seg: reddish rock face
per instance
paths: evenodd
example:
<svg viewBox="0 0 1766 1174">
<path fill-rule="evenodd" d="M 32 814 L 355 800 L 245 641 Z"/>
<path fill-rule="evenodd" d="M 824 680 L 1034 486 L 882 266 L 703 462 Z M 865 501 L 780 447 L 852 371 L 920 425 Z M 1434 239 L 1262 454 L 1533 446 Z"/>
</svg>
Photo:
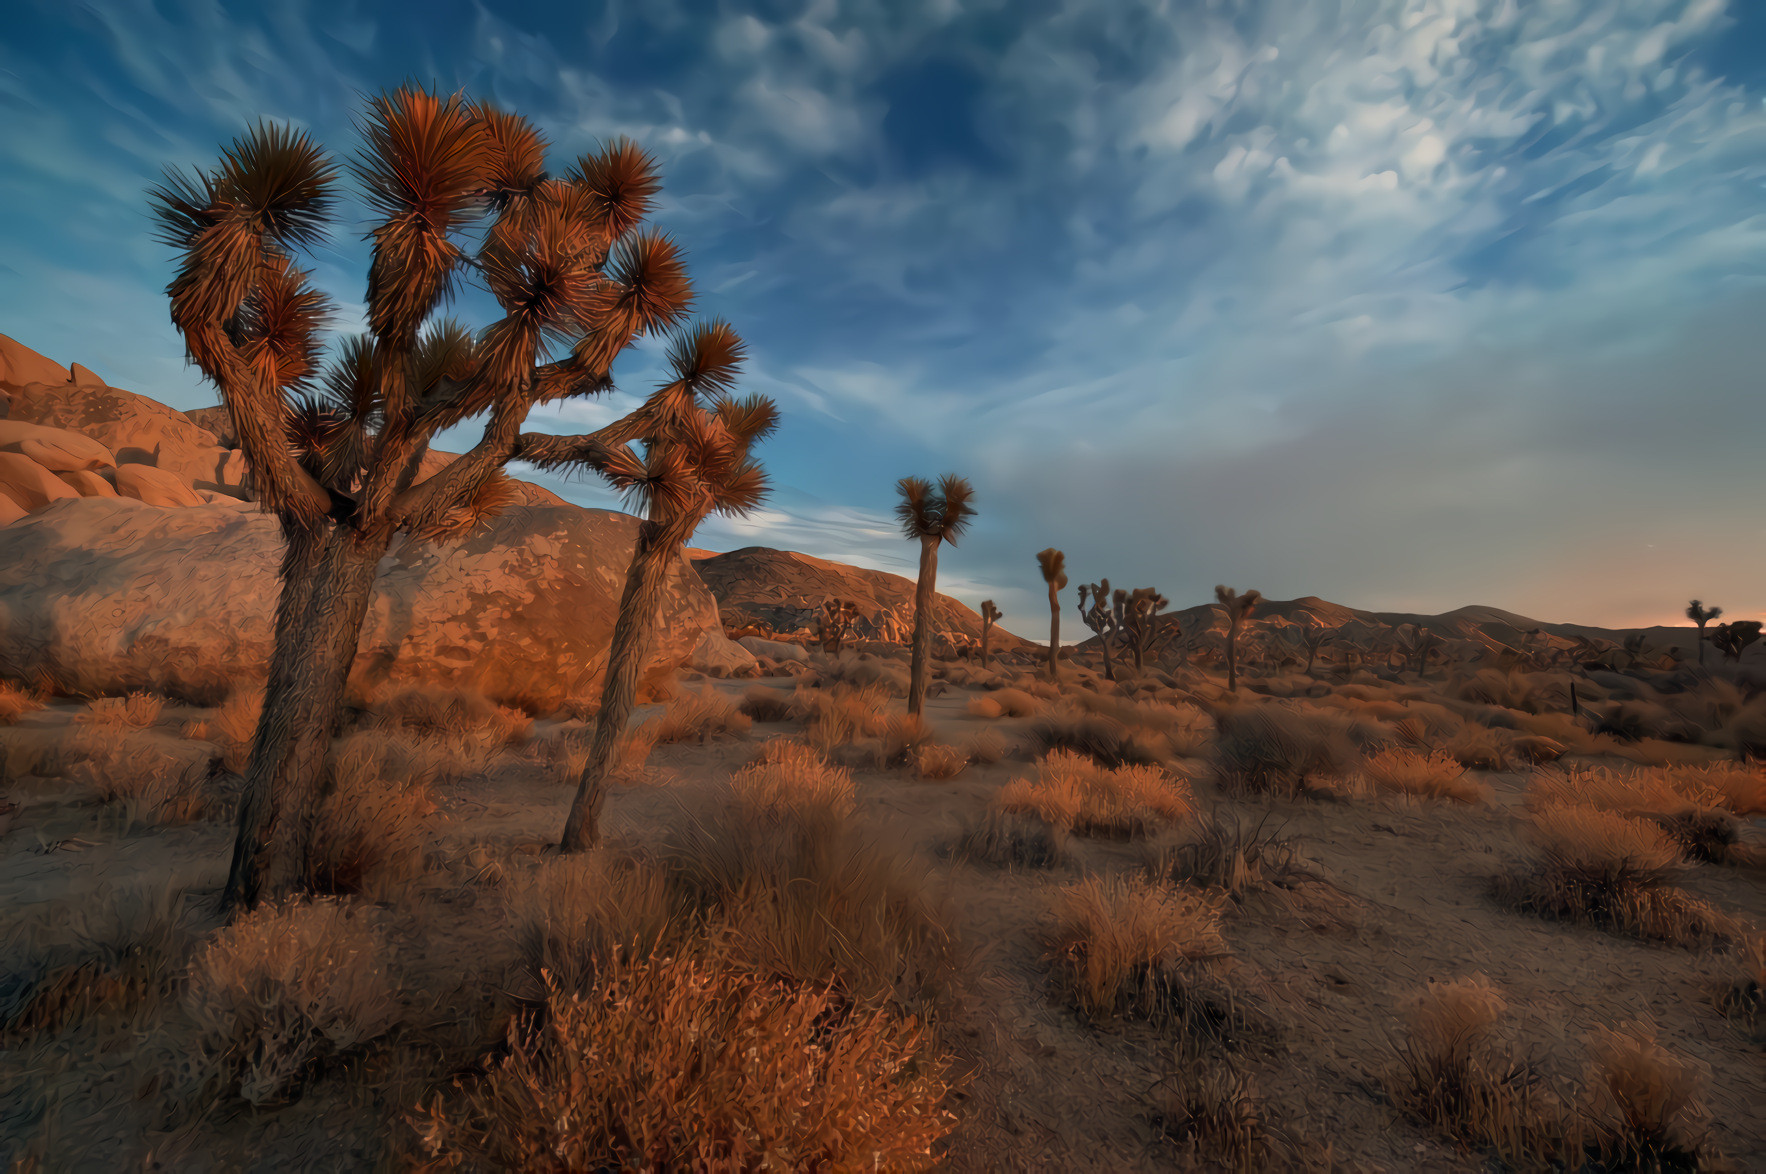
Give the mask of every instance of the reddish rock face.
<svg viewBox="0 0 1766 1174">
<path fill-rule="evenodd" d="M 77 498 L 58 502 L 0 530 L 0 674 L 27 680 L 49 672 L 63 688 L 105 693 L 147 688 L 206 702 L 218 699 L 239 679 L 263 676 L 271 647 L 281 541 L 274 519 L 252 510 L 222 505 L 164 509 L 121 498 Z M 428 682 L 479 690 L 498 702 L 550 713 L 568 700 L 596 699 L 639 520 L 607 511 L 516 506 L 474 535 L 452 545 L 401 543 L 383 560 L 351 679 L 358 686 Z M 715 602 L 689 564 L 675 565 L 648 667 L 669 669 L 686 661 L 707 632 L 721 632 Z"/>
</svg>

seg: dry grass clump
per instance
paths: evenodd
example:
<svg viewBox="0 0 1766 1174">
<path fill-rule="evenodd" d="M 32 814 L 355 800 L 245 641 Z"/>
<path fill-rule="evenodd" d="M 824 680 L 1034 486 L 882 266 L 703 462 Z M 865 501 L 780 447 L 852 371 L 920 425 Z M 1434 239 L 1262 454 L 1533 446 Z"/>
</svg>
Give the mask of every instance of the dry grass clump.
<svg viewBox="0 0 1766 1174">
<path fill-rule="evenodd" d="M 1655 821 L 1679 846 L 1688 859 L 1725 863 L 1740 859 L 1740 825 L 1732 803 L 1748 801 L 1747 788 L 1756 781 L 1748 772 L 1732 767 L 1705 768 L 1689 767 L 1644 769 L 1622 772 L 1599 767 L 1535 773 L 1530 782 L 1527 803 L 1534 811 L 1568 804 Z"/>
<path fill-rule="evenodd" d="M 1061 984 L 1076 1008 L 1089 1019 L 1104 1020 L 1123 1015 L 1174 1023 L 1215 1017 L 1206 1005 L 1213 965 L 1231 956 L 1220 931 L 1220 907 L 1214 899 L 1137 877 L 1087 878 L 1063 889 L 1057 904 L 1057 921 L 1050 941 L 1051 957 L 1058 965 Z"/>
<path fill-rule="evenodd" d="M 1593 1148 L 1608 1170 L 1694 1170 L 1704 1168 L 1707 1143 L 1698 1099 L 1709 1079 L 1709 1068 L 1692 1058 L 1674 1053 L 1658 1043 L 1652 1023 L 1633 1021 L 1614 1029 L 1598 1027 L 1587 1042 L 1592 1059 L 1587 1082 L 1595 1097 L 1589 1109 L 1595 1129 Z"/>
<path fill-rule="evenodd" d="M 1246 704 L 1223 710 L 1217 717 L 1219 732 L 1215 745 L 1214 770 L 1217 781 L 1227 791 L 1252 794 L 1273 793 L 1293 795 L 1305 791 L 1320 779 L 1343 779 L 1353 770 L 1360 756 L 1345 726 L 1327 715 L 1275 704 Z"/>
<path fill-rule="evenodd" d="M 1019 688 L 1008 687 L 996 690 L 986 695 L 986 699 L 998 707 L 1001 715 L 1012 718 L 1033 717 L 1048 709 L 1048 700 Z"/>
<path fill-rule="evenodd" d="M 1192 818 L 1195 810 L 1194 799 L 1187 782 L 1153 766 L 1125 766 L 1112 769 L 1071 751 L 1055 750 L 1044 755 L 1035 763 L 1036 777 L 1020 776 L 1002 787 L 991 804 L 997 810 L 1035 815 L 1051 825 L 1076 835 L 1130 838 Z"/>
<path fill-rule="evenodd" d="M 731 776 L 729 787 L 732 801 L 744 814 L 755 817 L 776 817 L 788 815 L 807 820 L 837 822 L 851 815 L 856 810 L 854 785 L 848 770 L 829 764 L 815 748 L 781 739 L 770 742 L 768 752 Z"/>
<path fill-rule="evenodd" d="M 1178 1145 L 1181 1154 L 1198 1168 L 1253 1174 L 1270 1169 L 1275 1159 L 1274 1139 L 1268 1126 L 1256 1085 L 1250 1075 L 1220 1063 L 1201 1067 L 1185 1064 L 1174 1082 L 1157 1095 L 1154 1122 L 1163 1134 Z"/>
<path fill-rule="evenodd" d="M 696 693 L 688 693 L 669 703 L 663 714 L 645 723 L 652 731 L 656 743 L 704 742 L 720 736 L 745 737 L 751 728 L 751 718 L 726 696 L 714 688 L 708 687 Z"/>
<path fill-rule="evenodd" d="M 1367 756 L 1360 767 L 1363 775 L 1378 791 L 1415 797 L 1446 799 L 1471 804 L 1489 801 L 1491 794 L 1489 787 L 1466 777 L 1466 768 L 1447 750 L 1438 750 L 1428 754 L 1398 747 L 1390 747 Z"/>
<path fill-rule="evenodd" d="M 882 1009 L 854 1007 L 839 990 L 823 985 L 795 986 L 761 977 L 721 954 L 648 958 L 622 952 L 605 966 L 594 990 L 579 994 L 552 987 L 541 1027 L 511 1026 L 506 1055 L 481 1081 L 462 1085 L 458 1108 L 436 1099 L 416 1119 L 431 1156 L 449 1167 L 482 1170 L 601 1170 L 930 1169 L 935 1145 L 956 1123 L 941 1106 L 949 1090 L 944 1065 L 930 1053 L 923 1026 Z"/>
<path fill-rule="evenodd" d="M 28 690 L 10 681 L 0 679 L 0 725 L 9 724 L 24 714 L 44 708 L 45 703 L 34 691 Z"/>
<path fill-rule="evenodd" d="M 597 977 L 622 949 L 635 958 L 658 954 L 684 943 L 692 924 L 669 885 L 667 873 L 642 860 L 598 850 L 553 861 L 516 878 L 505 897 L 520 964 L 518 996 L 536 1002 L 545 1001 L 547 975 L 557 990 L 575 995 L 591 990 Z"/>
<path fill-rule="evenodd" d="M 885 710 L 891 700 L 888 690 L 874 685 L 866 686 L 837 685 L 825 690 L 800 686 L 791 698 L 791 717 L 804 723 L 803 739 L 824 752 L 850 744 L 858 738 L 874 736 L 882 728 Z"/>
<path fill-rule="evenodd" d="M 360 1048 L 390 1030 L 400 1012 L 395 987 L 386 970 L 382 940 L 363 912 L 332 899 L 262 906 L 222 929 L 193 962 L 183 1005 L 201 1035 L 200 1052 L 222 1088 L 257 1106 L 284 1102 L 296 1098 L 305 1079 L 324 1062 Z"/>
<path fill-rule="evenodd" d="M 686 816 L 666 837 L 661 857 L 675 885 L 696 912 L 721 932 L 736 955 L 766 974 L 796 982 L 821 983 L 831 979 L 858 999 L 890 998 L 911 1011 L 932 1004 L 954 976 L 954 949 L 941 907 L 931 895 L 926 863 L 881 841 L 855 821 L 841 770 L 800 761 L 796 764 L 757 764 L 746 781 L 735 781 L 705 816 Z M 807 784 L 782 783 L 788 770 L 793 778 L 816 777 Z"/>
<path fill-rule="evenodd" d="M 1529 713 L 1538 713 L 1544 701 L 1539 690 L 1525 673 L 1489 668 L 1477 670 L 1470 678 L 1455 684 L 1452 688 L 1453 695 L 1462 700 Z"/>
<path fill-rule="evenodd" d="M 1429 983 L 1407 1008 L 1407 1040 L 1396 1047 L 1398 1063 L 1385 1080 L 1393 1100 L 1415 1117 L 1440 1128 L 1452 1141 L 1491 1148 L 1507 1163 L 1548 1164 L 1580 1150 L 1558 1100 L 1534 1068 L 1490 1046 L 1490 1034 L 1507 1010 L 1507 1003 L 1485 976 L 1475 975 L 1462 979 Z"/>
<path fill-rule="evenodd" d="M 137 690 L 122 697 L 102 697 L 92 700 L 87 711 L 78 717 L 79 721 L 99 726 L 128 726 L 140 729 L 150 727 L 157 723 L 164 709 L 165 701 L 162 696 Z"/>
<path fill-rule="evenodd" d="M 1736 816 L 1744 818 L 1766 815 L 1766 770 L 1758 764 L 1723 763 L 1711 765 L 1689 765 L 1660 768 L 1661 777 L 1672 790 L 1694 802 L 1722 808 Z"/>
<path fill-rule="evenodd" d="M 993 697 L 985 695 L 970 697 L 966 705 L 966 711 L 969 716 L 986 720 L 998 719 L 1004 716 L 1004 709 Z"/>
<path fill-rule="evenodd" d="M 132 820 L 162 824 L 186 823 L 204 818 L 216 810 L 221 797 L 209 786 L 210 764 L 200 756 L 177 752 L 178 745 L 152 735 L 134 733 L 124 727 L 107 725 L 79 731 L 67 741 L 67 777 L 91 787 L 101 803 L 124 803 Z"/>
<path fill-rule="evenodd" d="M 1217 814 L 1200 823 L 1188 838 L 1147 858 L 1149 873 L 1162 881 L 1220 890 L 1233 900 L 1242 900 L 1247 893 L 1272 888 L 1292 889 L 1316 875 L 1302 862 L 1296 843 L 1280 835 L 1280 829 L 1266 830 L 1267 818 L 1251 824 Z"/>
<path fill-rule="evenodd" d="M 920 714 L 894 714 L 883 719 L 877 732 L 878 742 L 875 755 L 876 765 L 885 768 L 916 764 L 920 751 L 933 744 L 934 733 Z"/>
<path fill-rule="evenodd" d="M 1067 751 L 1085 755 L 1107 766 L 1120 766 L 1126 764 L 1155 764 L 1171 758 L 1171 747 L 1164 737 L 1150 730 L 1133 728 L 1112 716 L 1063 706 L 1049 710 L 1031 722 L 1027 731 L 1030 745 L 1039 753 Z"/>
<path fill-rule="evenodd" d="M 1492 730 L 1475 724 L 1467 724 L 1456 734 L 1440 743 L 1439 749 L 1465 768 L 1500 772 L 1509 768 L 1512 756 L 1509 741 Z"/>
<path fill-rule="evenodd" d="M 979 818 L 968 821 L 959 835 L 954 851 L 958 858 L 995 867 L 1055 868 L 1063 865 L 1068 857 L 1068 838 L 1066 830 L 1037 817 L 990 809 Z"/>
<path fill-rule="evenodd" d="M 436 810 L 432 789 L 445 772 L 440 752 L 410 737 L 370 729 L 353 734 L 335 745 L 328 771 L 328 788 L 316 806 L 310 848 L 306 861 L 308 885 L 316 892 L 336 894 L 377 891 L 421 872 Z"/>
<path fill-rule="evenodd" d="M 655 746 L 655 732 L 649 722 L 629 729 L 621 735 L 615 747 L 611 781 L 620 786 L 650 785 L 661 782 L 663 775 L 647 766 L 647 761 Z M 590 758 L 592 733 L 591 729 L 564 731 L 542 743 L 540 753 L 554 782 L 562 788 L 576 787 Z"/>
<path fill-rule="evenodd" d="M 1766 934 L 1755 933 L 1744 938 L 1737 952 L 1741 958 L 1740 978 L 1717 992 L 1716 1006 L 1724 1015 L 1745 1025 L 1759 1038 L 1766 1043 Z"/>
<path fill-rule="evenodd" d="M 1621 932 L 1682 945 L 1703 945 L 1732 936 L 1732 927 L 1720 913 L 1670 884 L 1680 871 L 1680 851 L 1671 838 L 1654 823 L 1588 807 L 1559 805 L 1532 813 L 1532 833 L 1539 852 L 1530 873 L 1497 877 L 1495 895 L 1517 908 L 1546 916 L 1593 923 Z"/>
<path fill-rule="evenodd" d="M 827 685 L 880 692 L 884 697 L 905 697 L 908 691 L 909 675 L 907 666 L 899 661 L 884 659 L 869 653 L 862 653 L 853 659 L 829 660 L 821 663 L 822 678 Z"/>
<path fill-rule="evenodd" d="M 184 899 L 177 890 L 135 886 L 118 890 L 103 890 L 51 908 L 50 912 L 12 926 L 0 956 L 7 960 L 0 968 L 0 1040 L 43 1032 L 57 1032 L 98 1013 L 128 1013 L 157 1002 L 171 991 L 191 946 L 192 936 L 182 925 Z"/>
<path fill-rule="evenodd" d="M 992 729 L 981 729 L 965 744 L 964 753 L 969 762 L 979 764 L 991 764 L 1001 761 L 1011 753 L 1013 748 L 998 732 Z"/>
<path fill-rule="evenodd" d="M 188 723 L 182 732 L 186 738 L 209 741 L 221 748 L 223 768 L 234 774 L 242 774 L 247 766 L 255 733 L 264 707 L 265 696 L 263 684 L 259 683 L 235 688 L 208 718 Z"/>
<path fill-rule="evenodd" d="M 784 722 L 792 718 L 792 698 L 780 690 L 762 686 L 757 686 L 746 691 L 739 706 L 740 712 L 751 720 L 766 723 Z"/>
<path fill-rule="evenodd" d="M 402 731 L 440 740 L 464 760 L 463 765 L 479 767 L 498 751 L 526 740 L 533 724 L 528 715 L 500 706 L 475 691 L 416 684 L 380 697 L 372 706 L 372 721 L 381 728 Z"/>
<path fill-rule="evenodd" d="M 911 760 L 916 777 L 923 780 L 940 781 L 956 777 L 969 765 L 968 754 L 957 748 L 935 743 L 925 743 L 913 751 Z"/>
</svg>

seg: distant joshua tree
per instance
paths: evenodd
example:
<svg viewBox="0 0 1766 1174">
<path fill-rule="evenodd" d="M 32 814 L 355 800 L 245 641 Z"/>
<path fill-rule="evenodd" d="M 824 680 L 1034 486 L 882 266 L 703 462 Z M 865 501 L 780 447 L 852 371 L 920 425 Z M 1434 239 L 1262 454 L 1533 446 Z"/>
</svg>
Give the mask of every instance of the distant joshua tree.
<svg viewBox="0 0 1766 1174">
<path fill-rule="evenodd" d="M 850 600 L 825 600 L 819 620 L 821 642 L 825 650 L 835 657 L 839 656 L 845 638 L 861 613 L 858 605 Z"/>
<path fill-rule="evenodd" d="M 1698 626 L 1698 665 L 1704 668 L 1705 628 L 1709 622 L 1718 618 L 1724 613 L 1720 605 L 1706 608 L 1699 599 L 1692 599 L 1684 614 Z"/>
<path fill-rule="evenodd" d="M 1060 606 L 1057 594 L 1068 586 L 1068 578 L 1064 570 L 1064 553 L 1054 548 L 1048 548 L 1037 555 L 1042 576 L 1047 585 L 1051 615 L 1051 625 L 1048 658 L 1048 675 L 1051 682 L 1058 681 L 1059 633 Z"/>
<path fill-rule="evenodd" d="M 1627 670 L 1631 669 L 1651 654 L 1647 634 L 1642 631 L 1638 631 L 1624 637 L 1623 648 L 1628 657 Z"/>
<path fill-rule="evenodd" d="M 1105 578 L 1094 584 L 1081 584 L 1078 588 L 1079 613 L 1083 623 L 1097 635 L 1102 650 L 1103 666 L 1106 680 L 1116 680 L 1111 655 L 1111 642 L 1118 630 L 1119 613 L 1111 608 L 1111 590 L 1109 580 Z M 1091 605 L 1087 606 L 1088 591 L 1092 599 Z"/>
<path fill-rule="evenodd" d="M 896 485 L 901 498 L 896 511 L 904 536 L 920 543 L 921 551 L 916 594 L 907 713 L 921 714 L 928 684 L 932 648 L 938 549 L 942 542 L 954 545 L 974 515 L 972 486 L 964 479 L 952 473 L 941 477 L 937 490 L 923 478 L 905 477 Z"/>
<path fill-rule="evenodd" d="M 1003 616 L 993 600 L 983 600 L 980 611 L 982 622 L 980 645 L 981 664 L 983 669 L 989 668 L 989 641 L 992 627 Z"/>
<path fill-rule="evenodd" d="M 1425 628 L 1420 624 L 1412 624 L 1408 633 L 1398 631 L 1396 646 L 1406 667 L 1421 675 L 1425 674 L 1429 660 L 1441 643 L 1440 637 L 1433 631 Z"/>
<path fill-rule="evenodd" d="M 1718 625 L 1711 635 L 1711 642 L 1727 660 L 1739 662 L 1746 649 L 1761 639 L 1763 624 L 1759 621 L 1737 621 Z"/>
<path fill-rule="evenodd" d="M 1157 648 L 1161 648 L 1181 635 L 1176 620 L 1162 627 L 1157 623 L 1159 614 L 1169 606 L 1170 601 L 1155 589 L 1148 587 L 1126 592 L 1118 590 L 1114 593 L 1113 609 L 1117 617 L 1117 624 L 1133 656 L 1136 670 L 1144 670 L 1145 657 Z"/>
<path fill-rule="evenodd" d="M 1226 653 L 1229 681 L 1229 691 L 1236 692 L 1238 657 L 1238 640 L 1244 626 L 1263 597 L 1259 591 L 1251 589 L 1241 594 L 1235 589 L 1230 589 L 1221 584 L 1215 587 L 1215 596 L 1227 620 Z"/>
<path fill-rule="evenodd" d="M 717 406 L 741 350 L 734 332 L 719 324 L 675 335 L 673 379 L 630 414 L 584 436 L 522 432 L 533 406 L 609 392 L 614 360 L 642 336 L 680 328 L 693 296 L 680 250 L 665 236 L 641 229 L 659 187 L 653 162 L 633 144 L 619 139 L 555 177 L 545 170 L 545 141 L 528 121 L 487 104 L 406 88 L 370 99 L 352 172 L 367 201 L 372 252 L 366 290 L 367 333 L 345 340 L 328 371 L 320 372 L 328 305 L 295 256 L 322 243 L 334 223 L 338 167 L 306 134 L 261 123 L 227 148 L 214 168 L 174 174 L 149 193 L 162 240 L 177 252 L 177 272 L 166 292 L 189 358 L 216 386 L 246 456 L 262 508 L 276 515 L 285 543 L 265 705 L 246 770 L 225 904 L 238 909 L 297 887 L 311 853 L 317 803 L 378 566 L 397 534 L 430 541 L 458 537 L 514 500 L 502 468 L 512 460 L 554 470 L 592 471 L 656 504 L 636 551 L 615 652 L 637 648 L 655 610 L 630 615 L 652 581 L 652 556 L 700 507 L 739 509 L 758 495 L 760 476 L 743 454 L 771 410 Z M 467 273 L 490 292 L 502 316 L 478 332 L 433 316 Z M 432 477 L 416 477 L 434 435 L 476 419 L 484 422 L 473 448 Z"/>
<path fill-rule="evenodd" d="M 1325 627 L 1313 616 L 1308 614 L 1305 622 L 1299 629 L 1298 638 L 1306 653 L 1304 673 L 1308 676 L 1312 675 L 1315 661 L 1322 645 L 1335 639 L 1336 634 L 1335 630 Z"/>
</svg>

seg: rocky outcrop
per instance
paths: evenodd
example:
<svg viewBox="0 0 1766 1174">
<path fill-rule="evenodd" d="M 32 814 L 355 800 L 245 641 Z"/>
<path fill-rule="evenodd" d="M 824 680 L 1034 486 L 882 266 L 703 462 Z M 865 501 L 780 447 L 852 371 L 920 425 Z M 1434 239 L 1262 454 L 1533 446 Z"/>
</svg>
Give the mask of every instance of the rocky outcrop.
<svg viewBox="0 0 1766 1174">
<path fill-rule="evenodd" d="M 860 614 L 848 637 L 906 643 L 912 633 L 915 584 L 904 577 L 837 563 L 792 552 L 752 547 L 723 554 L 699 553 L 694 566 L 718 600 L 726 625 L 736 629 L 753 623 L 780 633 L 815 633 L 821 608 L 828 599 L 853 600 Z M 981 616 L 958 601 L 942 594 L 935 596 L 934 629 L 940 636 L 953 635 L 979 640 Z M 997 626 L 993 630 L 992 647 L 1002 652 L 1029 644 Z"/>
<path fill-rule="evenodd" d="M 123 498 L 68 497 L 0 530 L 0 675 L 27 680 L 46 675 L 71 692 L 104 693 L 149 689 L 211 702 L 238 680 L 263 674 L 271 647 L 281 541 L 275 520 L 249 508 L 207 505 L 162 508 Z M 499 702 L 547 713 L 571 700 L 596 698 L 639 520 L 626 515 L 577 507 L 515 507 L 451 546 L 401 542 L 382 563 L 352 678 L 357 687 L 426 682 L 479 690 Z M 681 562 L 672 571 L 650 658 L 652 670 L 684 663 L 708 633 L 721 634 L 716 604 L 689 564 Z"/>
</svg>

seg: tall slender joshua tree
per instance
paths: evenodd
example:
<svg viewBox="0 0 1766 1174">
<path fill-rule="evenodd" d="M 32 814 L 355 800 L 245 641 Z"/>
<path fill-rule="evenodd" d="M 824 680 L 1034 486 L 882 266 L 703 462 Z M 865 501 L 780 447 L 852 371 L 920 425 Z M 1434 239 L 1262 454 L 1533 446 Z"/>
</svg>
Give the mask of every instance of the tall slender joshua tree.
<svg viewBox="0 0 1766 1174">
<path fill-rule="evenodd" d="M 1227 620 L 1226 650 L 1229 681 L 1229 690 L 1236 693 L 1238 640 L 1242 629 L 1262 597 L 1259 591 L 1251 589 L 1241 594 L 1235 589 L 1230 589 L 1221 584 L 1215 588 L 1216 598 Z"/>
<path fill-rule="evenodd" d="M 1698 626 L 1698 665 L 1704 668 L 1705 638 L 1705 628 L 1709 622 L 1718 618 L 1724 613 L 1721 606 L 1705 607 L 1699 599 L 1692 599 L 1684 614 Z"/>
<path fill-rule="evenodd" d="M 752 446 L 776 427 L 776 406 L 764 397 L 729 398 L 728 393 L 743 355 L 743 343 L 726 324 L 716 323 L 677 337 L 668 355 L 674 378 L 653 396 L 658 421 L 645 435 L 642 474 L 628 478 L 627 496 L 646 510 L 630 562 L 612 638 L 594 735 L 559 846 L 564 853 L 582 852 L 599 844 L 599 821 L 619 745 L 627 727 L 670 570 L 685 543 L 709 514 L 741 515 L 762 502 L 767 490 L 764 472 L 750 454 Z"/>
<path fill-rule="evenodd" d="M 366 333 L 346 340 L 327 373 L 320 377 L 321 335 L 329 307 L 295 262 L 295 251 L 319 244 L 332 220 L 338 168 L 306 134 L 260 124 L 232 144 L 212 170 L 174 173 L 149 194 L 164 239 L 179 255 L 168 298 L 189 357 L 217 387 L 248 459 L 262 508 L 276 515 L 286 543 L 265 704 L 249 759 L 225 901 L 235 909 L 296 886 L 310 850 L 316 800 L 379 561 L 397 534 L 435 541 L 460 534 L 512 498 L 502 466 L 517 459 L 543 468 L 598 472 L 622 488 L 649 484 L 655 471 L 628 447 L 675 426 L 679 390 L 659 392 L 631 414 L 585 436 L 522 433 L 532 406 L 610 391 L 612 363 L 640 336 L 677 326 L 692 301 L 685 265 L 669 239 L 640 229 L 658 187 L 652 160 L 624 139 L 582 158 L 560 177 L 547 175 L 544 140 L 527 121 L 484 104 L 407 88 L 370 99 L 352 172 L 371 210 Z M 465 275 L 483 284 L 503 315 L 477 333 L 432 317 Z M 486 421 L 473 449 L 428 480 L 417 481 L 419 463 L 437 431 L 476 418 Z M 724 336 L 715 331 L 691 336 L 696 349 Z"/>
<path fill-rule="evenodd" d="M 904 477 L 896 485 L 901 498 L 896 510 L 905 538 L 919 541 L 921 549 L 916 593 L 907 713 L 921 714 L 928 683 L 932 645 L 938 550 L 941 542 L 954 545 L 974 515 L 973 489 L 965 479 L 953 473 L 942 476 L 936 489 L 923 478 Z"/>
<path fill-rule="evenodd" d="M 1001 618 L 1002 614 L 993 601 L 989 599 L 983 601 L 980 612 L 982 624 L 980 647 L 982 669 L 987 669 L 989 664 L 989 640 L 992 626 Z"/>
<path fill-rule="evenodd" d="M 1048 548 L 1037 554 L 1042 577 L 1047 585 L 1051 618 L 1051 625 L 1048 658 L 1048 675 L 1051 682 L 1058 682 L 1059 630 L 1060 608 L 1058 594 L 1068 586 L 1068 578 L 1064 571 L 1064 553 L 1054 548 Z"/>
</svg>

